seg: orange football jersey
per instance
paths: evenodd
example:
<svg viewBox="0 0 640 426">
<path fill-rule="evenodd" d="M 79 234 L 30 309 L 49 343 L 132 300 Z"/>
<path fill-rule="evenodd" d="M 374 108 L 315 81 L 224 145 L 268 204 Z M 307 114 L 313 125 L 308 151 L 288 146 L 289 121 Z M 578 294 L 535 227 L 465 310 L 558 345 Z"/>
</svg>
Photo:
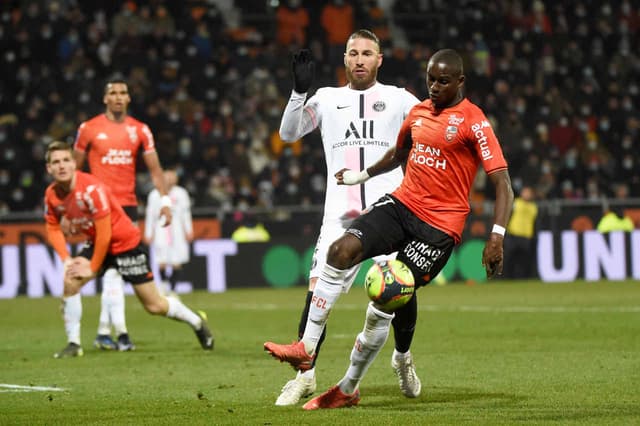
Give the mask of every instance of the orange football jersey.
<svg viewBox="0 0 640 426">
<path fill-rule="evenodd" d="M 482 110 L 467 99 L 452 107 L 436 110 L 429 98 L 413 108 L 403 123 L 397 139 L 397 146 L 401 147 L 410 142 L 411 147 L 407 161 L 404 179 L 393 195 L 409 208 L 417 217 L 453 237 L 456 242 L 460 241 L 470 207 L 468 201 L 471 188 L 479 166 L 482 165 L 487 174 L 506 169 L 507 165 L 500 145 L 488 120 Z"/>
<path fill-rule="evenodd" d="M 141 234 L 139 229 L 129 218 L 113 195 L 105 185 L 95 177 L 87 173 L 76 171 L 75 186 L 73 190 L 62 199 L 58 197 L 54 188 L 55 182 L 49 185 L 45 193 L 45 219 L 48 224 L 55 225 L 60 223 L 60 219 L 64 216 L 70 221 L 71 226 L 74 231 L 85 235 L 92 241 L 96 240 L 94 221 L 110 214 L 112 230 L 112 235 L 108 251 L 112 254 L 118 254 L 135 248 L 141 242 Z"/>
<path fill-rule="evenodd" d="M 121 123 L 109 120 L 105 114 L 101 114 L 81 124 L 77 132 L 74 149 L 83 152 L 88 152 L 87 160 L 92 174 L 108 185 L 114 195 L 122 206 L 134 206 L 138 204 L 135 192 L 136 174 L 136 159 L 138 151 L 142 148 L 144 153 L 154 152 L 155 148 L 153 135 L 147 125 L 129 116 Z"/>
</svg>

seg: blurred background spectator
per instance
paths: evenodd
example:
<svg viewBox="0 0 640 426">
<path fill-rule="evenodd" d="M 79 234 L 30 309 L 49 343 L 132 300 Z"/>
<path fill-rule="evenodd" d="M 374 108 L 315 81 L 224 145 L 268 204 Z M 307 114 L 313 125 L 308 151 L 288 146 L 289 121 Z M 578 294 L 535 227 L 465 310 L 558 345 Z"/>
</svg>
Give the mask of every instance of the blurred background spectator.
<svg viewBox="0 0 640 426">
<path fill-rule="evenodd" d="M 431 53 L 446 46 L 462 52 L 469 80 L 467 96 L 484 108 L 503 144 L 516 190 L 531 186 L 538 202 L 553 198 L 600 199 L 613 196 L 613 187 L 625 183 L 629 197 L 640 197 L 639 103 L 640 99 L 640 10 L 637 2 L 626 0 L 611 3 L 577 0 L 573 2 L 501 0 L 473 1 L 326 0 L 316 1 L 284 0 L 220 0 L 95 2 L 25 0 L 0 2 L 0 215 L 18 212 L 40 213 L 45 180 L 43 153 L 45 145 L 55 138 L 72 142 L 77 124 L 103 110 L 102 90 L 105 79 L 118 76 L 127 79 L 132 96 L 131 115 L 151 125 L 163 164 L 177 164 L 181 181 L 194 198 L 194 209 L 207 207 L 231 210 L 249 207 L 304 206 L 321 204 L 325 171 L 322 146 L 312 133 L 303 144 L 283 145 L 277 138 L 278 123 L 290 86 L 290 54 L 301 45 L 311 48 L 318 64 L 316 87 L 343 83 L 342 51 L 346 37 L 357 27 L 373 28 L 383 41 L 385 83 L 406 87 L 421 99 L 425 99 L 424 68 Z M 139 176 L 139 198 L 144 200 L 152 185 L 144 173 Z M 473 198 L 483 200 L 485 187 L 480 179 Z"/>
</svg>

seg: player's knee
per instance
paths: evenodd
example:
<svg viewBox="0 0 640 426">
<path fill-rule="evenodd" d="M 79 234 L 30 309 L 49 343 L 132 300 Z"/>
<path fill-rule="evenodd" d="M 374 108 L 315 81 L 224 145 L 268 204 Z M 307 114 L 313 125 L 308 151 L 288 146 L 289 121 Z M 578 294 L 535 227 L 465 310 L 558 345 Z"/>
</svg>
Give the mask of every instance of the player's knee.
<svg viewBox="0 0 640 426">
<path fill-rule="evenodd" d="M 72 296 L 80 292 L 82 287 L 88 280 L 81 279 L 75 278 L 71 278 L 65 277 L 63 284 L 63 295 L 66 297 Z"/>
<path fill-rule="evenodd" d="M 159 297 L 158 296 L 157 300 L 146 301 L 142 304 L 147 312 L 153 315 L 162 315 L 166 313 L 166 307 L 162 302 L 161 298 Z"/>
<path fill-rule="evenodd" d="M 350 234 L 345 234 L 337 240 L 333 242 L 329 248 L 327 256 L 327 263 L 336 268 L 341 269 L 347 269 L 359 262 L 362 255 L 362 245 L 359 239 Z"/>
</svg>

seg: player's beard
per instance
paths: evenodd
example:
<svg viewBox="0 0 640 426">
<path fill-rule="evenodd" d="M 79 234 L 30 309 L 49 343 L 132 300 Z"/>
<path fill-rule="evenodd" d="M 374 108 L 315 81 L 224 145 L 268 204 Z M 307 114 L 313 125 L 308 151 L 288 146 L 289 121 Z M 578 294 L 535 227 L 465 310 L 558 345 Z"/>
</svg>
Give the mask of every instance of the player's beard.
<svg viewBox="0 0 640 426">
<path fill-rule="evenodd" d="M 372 86 L 376 80 L 377 76 L 377 69 L 364 69 L 368 71 L 365 76 L 360 77 L 355 74 L 356 68 L 351 70 L 347 70 L 349 83 L 351 88 L 355 90 L 364 90 Z"/>
</svg>

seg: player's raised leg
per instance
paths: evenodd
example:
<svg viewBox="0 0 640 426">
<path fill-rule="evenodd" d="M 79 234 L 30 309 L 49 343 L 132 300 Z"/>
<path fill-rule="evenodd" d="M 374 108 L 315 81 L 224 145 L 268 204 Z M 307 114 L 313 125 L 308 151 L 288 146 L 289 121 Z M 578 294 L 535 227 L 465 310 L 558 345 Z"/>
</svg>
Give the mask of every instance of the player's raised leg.
<svg viewBox="0 0 640 426">
<path fill-rule="evenodd" d="M 310 306 L 308 319 L 305 328 L 304 335 L 300 341 L 289 344 L 278 344 L 271 342 L 266 342 L 263 347 L 275 358 L 288 363 L 296 369 L 305 371 L 311 368 L 313 359 L 315 355 L 315 350 L 324 330 L 331 309 L 341 294 L 343 286 L 348 270 L 335 268 L 329 265 L 325 265 L 313 293 Z"/>
<path fill-rule="evenodd" d="M 183 322 L 188 323 L 193 329 L 203 349 L 210 350 L 214 348 L 214 338 L 208 326 L 206 315 L 202 310 L 197 313 L 193 311 L 185 305 L 180 300 L 173 298 L 168 298 L 159 294 L 157 287 L 154 281 L 149 281 L 145 283 L 133 285 L 134 291 L 146 310 L 153 315 L 161 315 Z"/>
</svg>

